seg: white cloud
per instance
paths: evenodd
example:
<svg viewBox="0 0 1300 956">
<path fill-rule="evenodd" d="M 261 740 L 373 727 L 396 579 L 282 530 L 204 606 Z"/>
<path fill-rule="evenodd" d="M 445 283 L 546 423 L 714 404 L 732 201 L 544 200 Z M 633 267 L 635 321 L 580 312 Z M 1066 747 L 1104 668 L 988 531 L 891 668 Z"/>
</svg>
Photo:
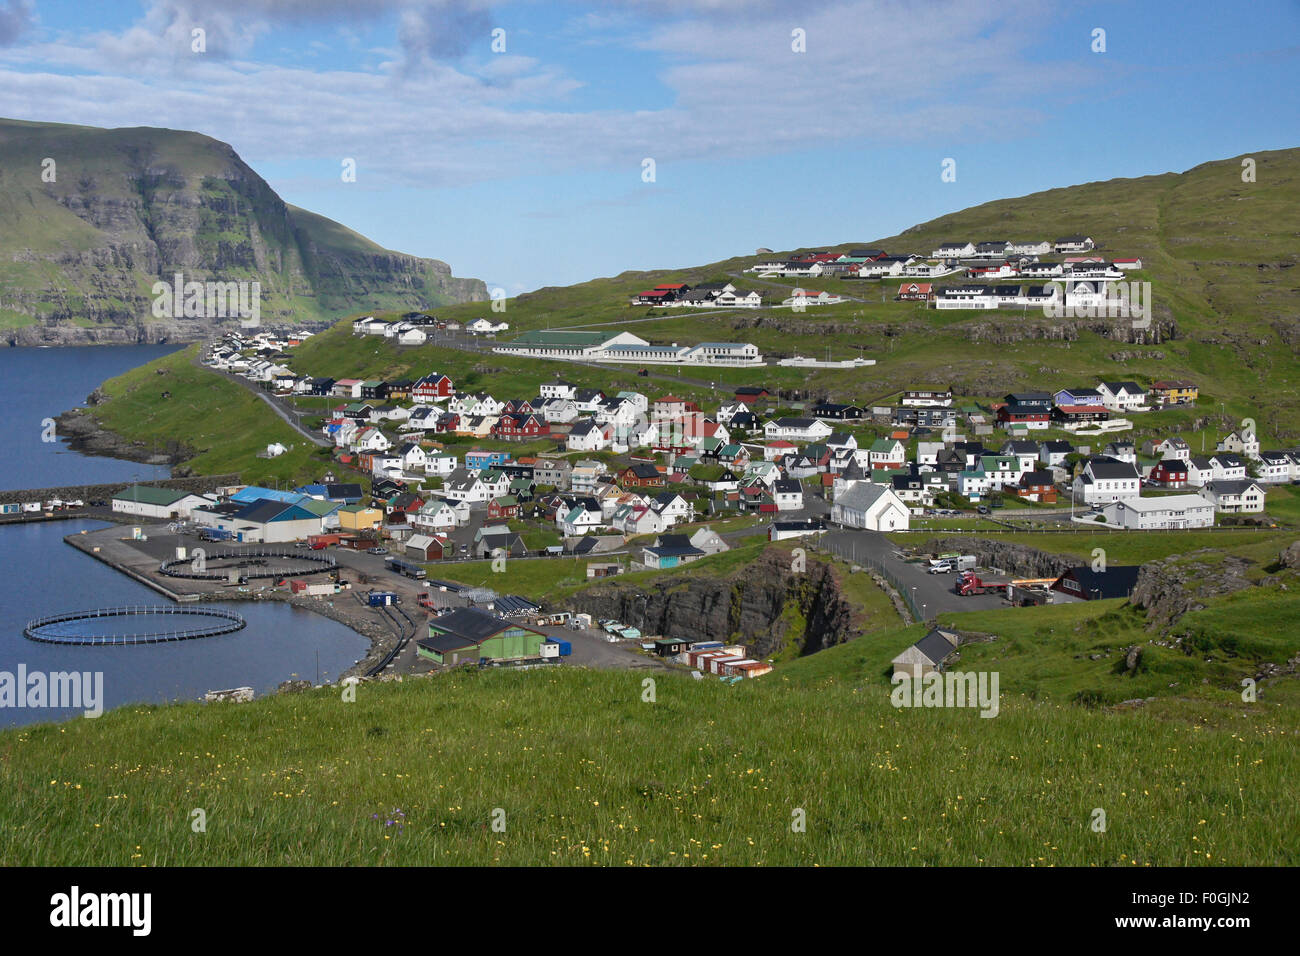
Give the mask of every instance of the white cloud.
<svg viewBox="0 0 1300 956">
<path fill-rule="evenodd" d="M 1029 62 L 1040 8 L 1013 0 L 989 11 L 962 3 L 830 2 L 806 5 L 790 16 L 785 5 L 763 3 L 742 17 L 732 0 L 654 6 L 634 0 L 564 27 L 597 30 L 641 16 L 646 29 L 631 31 L 635 44 L 666 62 L 659 78 L 676 98 L 666 109 L 566 110 L 567 99 L 584 84 L 562 61 L 486 53 L 492 18 L 476 0 L 423 4 L 419 14 L 408 0 L 377 0 L 367 11 L 392 12 L 395 49 L 378 52 L 375 68 L 283 65 L 251 59 L 256 42 L 277 22 L 356 20 L 359 4 L 337 0 L 156 0 L 141 21 L 119 34 L 72 37 L 0 51 L 0 101 L 18 104 L 19 118 L 117 126 L 152 125 L 196 130 L 229 142 L 248 160 L 319 160 L 322 180 L 337 179 L 339 158 L 357 157 L 359 187 L 445 186 L 579 169 L 628 169 L 630 182 L 639 178 L 641 157 L 654 156 L 658 163 L 753 156 L 836 143 L 931 139 L 950 141 L 1022 133 L 1038 119 L 1043 76 L 1050 70 L 1053 88 L 1084 87 L 1082 68 Z M 190 54 L 190 29 L 202 21 L 212 56 Z M 797 25 L 807 32 L 807 53 L 791 52 L 789 31 Z M 469 54 L 469 37 L 481 37 L 484 54 Z"/>
</svg>

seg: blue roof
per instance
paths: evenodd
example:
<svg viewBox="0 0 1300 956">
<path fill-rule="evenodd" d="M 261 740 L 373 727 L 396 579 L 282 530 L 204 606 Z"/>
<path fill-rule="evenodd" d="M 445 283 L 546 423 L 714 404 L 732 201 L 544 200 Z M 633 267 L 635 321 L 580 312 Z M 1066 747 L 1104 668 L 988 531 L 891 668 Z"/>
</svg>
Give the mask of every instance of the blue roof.
<svg viewBox="0 0 1300 956">
<path fill-rule="evenodd" d="M 248 486 L 230 497 L 231 502 L 246 503 L 262 500 L 276 501 L 291 504 L 296 504 L 307 496 L 296 491 L 282 491 L 256 486 Z"/>
</svg>

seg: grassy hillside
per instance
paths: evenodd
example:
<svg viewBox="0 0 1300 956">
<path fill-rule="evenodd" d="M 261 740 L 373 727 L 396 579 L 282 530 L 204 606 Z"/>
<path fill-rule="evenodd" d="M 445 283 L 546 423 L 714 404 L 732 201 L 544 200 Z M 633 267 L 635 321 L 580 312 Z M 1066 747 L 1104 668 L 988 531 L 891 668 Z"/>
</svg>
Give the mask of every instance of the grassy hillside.
<svg viewBox="0 0 1300 956">
<path fill-rule="evenodd" d="M 196 474 L 241 473 L 247 483 L 270 484 L 318 479 L 328 465 L 328 457 L 295 432 L 252 392 L 220 375 L 192 364 L 198 346 L 192 346 L 110 380 L 101 387 L 110 399 L 93 411 L 106 428 L 158 451 L 169 451 L 177 443 L 195 454 L 185 462 Z M 289 452 L 272 460 L 255 457 L 274 441 L 285 445 Z M 163 392 L 170 392 L 171 398 L 162 398 Z"/>
<path fill-rule="evenodd" d="M 1080 231 L 1094 236 L 1106 256 L 1141 256 L 1145 268 L 1131 277 L 1153 283 L 1154 320 L 1169 333 L 1132 343 L 1129 323 L 1119 319 L 1098 331 L 1091 322 L 1072 325 L 1034 313 L 938 313 L 916 304 L 891 301 L 898 282 L 823 280 L 797 283 L 836 290 L 860 300 L 795 314 L 787 310 L 715 313 L 628 306 L 629 296 L 657 282 L 727 280 L 782 297 L 795 280 L 759 280 L 740 272 L 756 260 L 750 255 L 685 269 L 625 273 L 568 287 L 544 289 L 508 300 L 503 317 L 515 332 L 541 328 L 623 327 L 656 343 L 713 339 L 752 341 L 770 355 L 861 356 L 877 359 L 876 367 L 854 370 L 761 369 L 697 372 L 720 382 L 795 386 L 806 382 L 838 400 L 874 401 L 918 380 L 951 383 L 965 395 L 997 397 L 1012 389 L 1094 383 L 1098 376 L 1135 379 L 1190 378 L 1202 385 L 1202 401 L 1195 415 L 1211 415 L 1227 426 L 1252 416 L 1265 442 L 1294 442 L 1300 435 L 1298 292 L 1293 272 L 1300 221 L 1300 149 L 1255 153 L 1257 182 L 1241 183 L 1241 157 L 1210 163 L 1183 173 L 1085 184 L 985 204 L 916 226 L 899 236 L 820 247 L 835 250 L 861 244 L 926 255 L 945 238 L 1049 238 Z M 357 373 L 454 366 L 458 359 L 432 346 L 408 352 L 382 346 L 379 357 L 362 356 Z M 341 328 L 337 338 L 319 339 L 301 353 L 304 365 L 320 364 L 323 375 L 348 371 Z M 489 313 L 484 303 L 441 308 L 438 315 L 464 321 Z M 538 361 L 529 365 L 541 376 L 579 374 L 568 364 Z M 511 364 L 497 357 L 490 364 L 514 372 Z M 1172 424 L 1190 431 L 1190 415 Z"/>
<path fill-rule="evenodd" d="M 1226 699 L 1199 705 L 1197 731 L 1158 712 L 1096 713 L 1006 693 L 998 717 L 984 720 L 975 710 L 893 709 L 884 689 L 857 671 L 804 682 L 793 664 L 787 673 L 733 687 L 671 675 L 657 676 L 655 703 L 643 703 L 642 674 L 558 670 L 520 673 L 463 673 L 394 685 L 363 685 L 351 704 L 332 689 L 238 705 L 136 707 L 89 720 L 4 732 L 0 780 L 8 797 L 0 811 L 0 859 L 8 865 L 367 865 L 371 864 L 576 865 L 1294 865 L 1300 858 L 1295 711 L 1266 702 L 1247 708 Z M 1096 807 L 1107 813 L 1105 834 L 1088 827 Z M 205 811 L 207 832 L 192 831 L 194 809 Z M 791 831 L 796 809 L 806 813 L 806 831 Z"/>
</svg>

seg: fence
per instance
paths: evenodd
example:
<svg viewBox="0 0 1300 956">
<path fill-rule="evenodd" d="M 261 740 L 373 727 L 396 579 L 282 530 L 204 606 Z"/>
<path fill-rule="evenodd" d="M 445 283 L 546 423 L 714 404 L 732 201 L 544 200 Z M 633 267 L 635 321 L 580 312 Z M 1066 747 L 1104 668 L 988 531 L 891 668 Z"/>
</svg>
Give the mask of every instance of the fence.
<svg viewBox="0 0 1300 956">
<path fill-rule="evenodd" d="M 851 539 L 847 542 L 832 538 L 824 537 L 817 543 L 820 549 L 831 553 L 844 560 L 870 570 L 881 577 L 895 590 L 906 605 L 914 621 L 922 621 L 926 619 L 917 607 L 908 588 L 886 569 L 881 561 L 862 554 L 856 539 Z"/>
<path fill-rule="evenodd" d="M 170 606 L 125 606 L 76 612 L 68 612 L 42 617 L 29 621 L 24 630 L 24 636 L 31 640 L 46 643 L 78 645 L 122 645 L 159 643 L 188 640 L 231 633 L 245 627 L 246 621 L 235 612 L 219 608 L 182 608 Z M 109 634 L 75 634 L 58 631 L 60 625 L 104 618 L 132 617 L 133 616 L 179 616 L 215 619 L 218 623 L 195 627 L 158 631 Z"/>
</svg>

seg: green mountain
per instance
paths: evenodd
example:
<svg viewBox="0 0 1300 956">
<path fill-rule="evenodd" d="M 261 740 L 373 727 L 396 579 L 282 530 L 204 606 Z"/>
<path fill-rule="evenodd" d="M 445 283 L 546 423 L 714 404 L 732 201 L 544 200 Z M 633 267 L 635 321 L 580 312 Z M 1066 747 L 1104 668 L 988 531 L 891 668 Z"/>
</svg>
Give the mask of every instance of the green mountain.
<svg viewBox="0 0 1300 956">
<path fill-rule="evenodd" d="M 1144 330 L 1125 318 L 1050 318 L 1039 310 L 937 311 L 920 303 L 893 301 L 901 280 L 765 279 L 743 272 L 760 258 L 753 253 L 703 265 L 626 273 L 565 287 L 548 287 L 507 300 L 503 317 L 515 332 L 636 322 L 627 329 L 657 344 L 709 341 L 753 341 L 766 356 L 865 357 L 878 364 L 857 369 L 715 369 L 706 376 L 719 383 L 807 389 L 836 401 L 878 403 L 912 382 L 946 382 L 964 396 L 997 398 L 1012 390 L 1082 385 L 1100 376 L 1149 382 L 1160 379 L 1192 379 L 1203 389 L 1199 414 L 1238 422 L 1251 416 L 1268 443 L 1295 443 L 1300 434 L 1300 279 L 1295 271 L 1300 252 L 1300 149 L 1253 152 L 1255 182 L 1242 181 L 1244 156 L 1212 162 L 1182 172 L 1069 186 L 976 206 L 915 226 L 900 235 L 814 247 L 828 252 L 868 246 L 928 256 L 943 240 L 1048 239 L 1084 232 L 1099 244 L 1098 255 L 1142 258 L 1143 268 L 1128 278 L 1151 283 L 1152 321 Z M 660 282 L 728 281 L 760 292 L 777 306 L 794 286 L 838 292 L 851 300 L 795 313 L 788 308 L 718 311 L 628 306 L 629 297 Z M 343 344 L 349 330 L 340 328 L 312 342 L 299 358 L 319 374 L 364 373 L 367 368 L 397 375 L 402 364 L 428 365 L 455 361 L 434 351 L 400 352 L 395 348 L 362 355 Z M 532 362 L 528 372 L 572 378 L 576 371 L 564 362 Z M 464 307 L 442 311 L 447 318 L 471 319 L 479 313 Z M 610 371 L 611 381 L 636 381 L 630 369 Z M 685 384 L 672 390 L 694 398 L 709 398 Z M 1160 426 L 1193 427 L 1173 413 Z M 938 284 L 964 281 L 953 275 Z"/>
<path fill-rule="evenodd" d="M 198 133 L 150 128 L 107 129 L 0 119 L 0 337 L 11 345 L 82 343 L 188 341 L 203 337 L 217 324 L 236 324 L 233 318 L 156 318 L 152 286 L 182 273 L 185 281 L 260 282 L 262 323 L 320 323 L 362 310 L 419 309 L 488 298 L 482 280 L 454 278 L 447 263 L 390 252 L 338 223 L 288 204 L 226 144 Z"/>
</svg>

